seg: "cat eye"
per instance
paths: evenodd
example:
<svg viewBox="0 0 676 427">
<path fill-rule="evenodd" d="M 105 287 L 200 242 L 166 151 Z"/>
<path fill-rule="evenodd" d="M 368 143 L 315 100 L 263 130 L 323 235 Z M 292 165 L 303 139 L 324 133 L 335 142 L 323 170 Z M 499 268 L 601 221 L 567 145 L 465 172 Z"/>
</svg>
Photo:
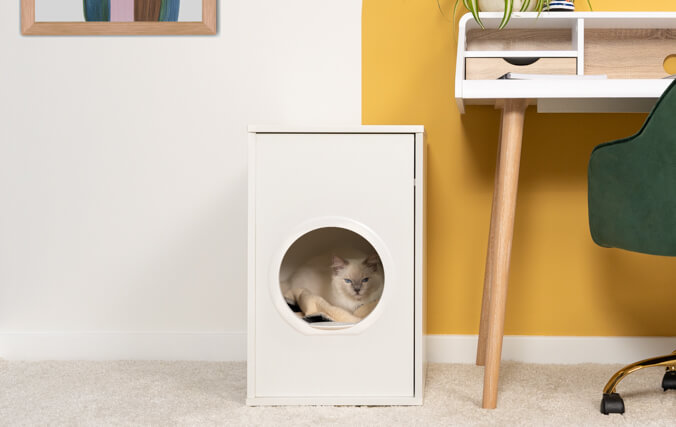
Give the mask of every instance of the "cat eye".
<svg viewBox="0 0 676 427">
<path fill-rule="evenodd" d="M 369 281 L 369 278 L 363 278 L 362 281 L 362 283 L 365 283 Z"/>
<path fill-rule="evenodd" d="M 352 284 L 352 280 L 348 279 L 344 279 L 345 283 L 348 284 Z"/>
</svg>

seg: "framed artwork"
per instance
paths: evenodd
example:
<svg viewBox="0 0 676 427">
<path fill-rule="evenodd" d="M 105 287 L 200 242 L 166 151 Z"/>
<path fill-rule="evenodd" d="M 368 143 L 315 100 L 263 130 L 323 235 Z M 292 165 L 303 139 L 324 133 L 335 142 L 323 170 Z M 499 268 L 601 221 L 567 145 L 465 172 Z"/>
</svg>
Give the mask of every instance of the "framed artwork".
<svg viewBox="0 0 676 427">
<path fill-rule="evenodd" d="M 216 34 L 217 10 L 217 0 L 21 0 L 21 20 L 22 34 L 27 35 L 209 35 Z"/>
</svg>

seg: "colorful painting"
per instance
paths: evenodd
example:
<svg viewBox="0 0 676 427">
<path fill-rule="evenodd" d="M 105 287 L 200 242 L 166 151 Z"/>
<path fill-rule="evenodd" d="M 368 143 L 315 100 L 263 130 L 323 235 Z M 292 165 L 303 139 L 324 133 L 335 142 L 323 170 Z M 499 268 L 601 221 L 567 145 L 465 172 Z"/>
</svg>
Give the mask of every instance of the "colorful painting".
<svg viewBox="0 0 676 427">
<path fill-rule="evenodd" d="M 217 0 L 21 0 L 21 27 L 23 35 L 212 35 L 217 33 Z"/>
<path fill-rule="evenodd" d="M 200 22 L 202 18 L 202 0 L 35 0 L 35 22 Z"/>
<path fill-rule="evenodd" d="M 104 22 L 108 21 L 115 22 L 152 21 L 169 22 L 178 22 L 180 6 L 180 0 L 84 0 L 83 5 L 84 19 L 89 22 L 95 21 Z"/>
</svg>

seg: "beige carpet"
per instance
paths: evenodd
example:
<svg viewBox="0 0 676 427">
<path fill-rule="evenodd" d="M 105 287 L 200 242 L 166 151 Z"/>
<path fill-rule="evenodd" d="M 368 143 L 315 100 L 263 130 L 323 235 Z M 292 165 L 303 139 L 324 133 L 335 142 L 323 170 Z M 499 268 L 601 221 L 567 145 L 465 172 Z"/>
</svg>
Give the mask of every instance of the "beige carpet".
<svg viewBox="0 0 676 427">
<path fill-rule="evenodd" d="M 499 408 L 493 411 L 479 410 L 483 369 L 469 365 L 430 365 L 424 407 L 279 407 L 249 408 L 244 405 L 246 386 L 245 363 L 159 362 L 121 361 L 117 362 L 0 362 L 0 426 L 27 425 L 270 425 L 316 426 L 325 425 L 404 425 L 557 425 L 587 426 L 592 425 L 676 425 L 676 392 L 663 392 L 659 387 L 663 371 L 657 368 L 636 374 L 623 383 L 621 389 L 627 408 L 625 416 L 603 416 L 598 409 L 602 386 L 617 366 L 603 365 L 585 365 L 563 366 L 505 363 L 503 367 Z"/>
</svg>

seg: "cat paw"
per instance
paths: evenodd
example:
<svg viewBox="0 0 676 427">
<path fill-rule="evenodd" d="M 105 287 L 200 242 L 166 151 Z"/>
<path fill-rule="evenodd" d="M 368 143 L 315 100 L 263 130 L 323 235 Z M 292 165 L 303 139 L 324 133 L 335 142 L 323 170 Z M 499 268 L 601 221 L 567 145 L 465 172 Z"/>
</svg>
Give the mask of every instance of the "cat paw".
<svg viewBox="0 0 676 427">
<path fill-rule="evenodd" d="M 362 319 L 371 313 L 377 304 L 377 301 L 374 302 L 366 303 L 359 306 L 355 309 L 353 314 L 358 317 Z"/>
</svg>

